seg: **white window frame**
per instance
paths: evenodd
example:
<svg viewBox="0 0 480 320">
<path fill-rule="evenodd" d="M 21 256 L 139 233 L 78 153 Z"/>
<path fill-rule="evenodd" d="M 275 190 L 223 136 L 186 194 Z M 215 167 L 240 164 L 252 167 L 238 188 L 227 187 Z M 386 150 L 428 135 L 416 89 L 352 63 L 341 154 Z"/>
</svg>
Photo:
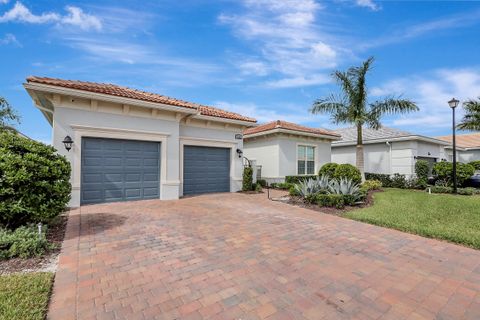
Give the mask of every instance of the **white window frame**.
<svg viewBox="0 0 480 320">
<path fill-rule="evenodd" d="M 317 167 L 316 162 L 317 164 L 316 158 L 317 160 L 316 150 L 317 152 L 317 146 L 313 144 L 297 143 L 296 148 L 296 174 L 299 175 L 311 175 L 316 173 Z M 307 174 L 307 161 L 308 163 L 307 156 L 307 152 L 305 149 L 305 160 L 303 160 L 305 163 L 305 169 L 304 173 L 299 173 L 299 168 L 298 164 L 301 159 L 299 159 L 298 152 L 299 147 L 313 148 L 313 156 L 314 168 L 313 173 L 309 174 L 308 172 Z"/>
</svg>

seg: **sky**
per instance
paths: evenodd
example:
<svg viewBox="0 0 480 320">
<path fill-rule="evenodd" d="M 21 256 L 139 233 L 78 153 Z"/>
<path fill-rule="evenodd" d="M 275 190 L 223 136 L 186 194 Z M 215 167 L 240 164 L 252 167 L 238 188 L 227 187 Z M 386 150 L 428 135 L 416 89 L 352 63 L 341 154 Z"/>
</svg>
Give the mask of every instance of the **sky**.
<svg viewBox="0 0 480 320">
<path fill-rule="evenodd" d="M 449 134 L 451 130 L 451 110 L 446 102 L 454 97 L 462 101 L 480 96 L 480 2 L 460 1 L 290 0 L 253 0 L 113 1 L 84 1 L 0 0 L 0 92 L 21 114 L 22 120 L 18 128 L 29 137 L 50 143 L 51 127 L 35 107 L 21 83 L 30 75 L 118 84 L 217 107 L 254 117 L 261 123 L 279 119 L 314 127 L 336 128 L 328 115 L 311 115 L 309 109 L 315 100 L 336 93 L 338 89 L 331 76 L 332 72 L 359 65 L 370 56 L 375 56 L 374 66 L 367 78 L 370 102 L 391 96 L 398 96 L 416 101 L 421 111 L 412 114 L 383 117 L 383 125 L 431 136 Z M 459 107 L 458 118 L 463 113 Z"/>
</svg>

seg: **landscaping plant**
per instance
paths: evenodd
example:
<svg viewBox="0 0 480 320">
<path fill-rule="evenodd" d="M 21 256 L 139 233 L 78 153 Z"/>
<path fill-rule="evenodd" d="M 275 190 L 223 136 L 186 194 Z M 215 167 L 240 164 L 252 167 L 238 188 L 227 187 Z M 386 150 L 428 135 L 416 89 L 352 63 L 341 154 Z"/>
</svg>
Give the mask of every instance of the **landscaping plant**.
<svg viewBox="0 0 480 320">
<path fill-rule="evenodd" d="M 377 180 L 367 180 L 361 185 L 361 189 L 362 188 L 368 191 L 373 190 L 377 190 L 381 189 L 382 185 L 381 181 Z"/>
<path fill-rule="evenodd" d="M 253 168 L 251 167 L 245 167 L 243 172 L 242 187 L 242 191 L 252 191 L 253 187 Z"/>
<path fill-rule="evenodd" d="M 26 224 L 42 222 L 47 223 L 64 211 L 70 198 L 71 186 L 69 181 L 70 177 L 70 165 L 66 158 L 57 154 L 55 148 L 20 136 L 8 131 L 2 131 L 0 135 L 0 225 L 12 229 Z"/>
<path fill-rule="evenodd" d="M 362 179 L 360 170 L 358 169 L 354 166 L 350 164 L 341 164 L 336 167 L 333 177 L 337 180 L 344 179 L 348 179 L 357 184 L 361 183 Z"/>
<path fill-rule="evenodd" d="M 473 166 L 475 169 L 476 170 L 480 170 L 480 160 L 475 160 L 477 161 L 472 161 L 468 163 Z"/>
<path fill-rule="evenodd" d="M 321 176 L 327 176 L 331 178 L 334 177 L 335 171 L 338 166 L 338 164 L 336 163 L 327 163 L 323 165 L 319 171 L 318 175 Z"/>
<path fill-rule="evenodd" d="M 390 176 L 391 175 L 386 174 L 370 173 L 365 173 L 365 176 L 366 180 L 377 180 L 381 182 L 383 187 L 389 188 L 387 187 L 392 187 L 392 180 Z"/>
<path fill-rule="evenodd" d="M 47 241 L 44 230 L 39 235 L 37 228 L 34 226 L 22 226 L 13 231 L 8 229 L 0 228 L 0 260 L 18 257 L 23 258 L 28 258 L 42 255 L 52 248 L 52 245 Z"/>
<path fill-rule="evenodd" d="M 397 188 L 403 188 L 401 189 L 407 188 L 407 180 L 405 175 L 397 173 L 395 173 L 391 178 L 391 183 L 390 187 Z"/>
<path fill-rule="evenodd" d="M 424 160 L 417 160 L 415 164 L 415 173 L 418 180 L 417 183 L 420 184 L 427 184 L 429 172 L 429 165 L 428 161 Z"/>
<path fill-rule="evenodd" d="M 450 187 L 452 184 L 453 169 L 453 165 L 451 162 L 447 162 L 443 161 L 445 162 L 440 162 L 436 163 L 433 167 L 433 174 L 437 176 L 439 180 L 444 180 Z M 460 186 L 464 184 L 474 173 L 475 169 L 472 165 L 468 164 L 461 163 L 457 163 L 457 182 Z"/>
</svg>

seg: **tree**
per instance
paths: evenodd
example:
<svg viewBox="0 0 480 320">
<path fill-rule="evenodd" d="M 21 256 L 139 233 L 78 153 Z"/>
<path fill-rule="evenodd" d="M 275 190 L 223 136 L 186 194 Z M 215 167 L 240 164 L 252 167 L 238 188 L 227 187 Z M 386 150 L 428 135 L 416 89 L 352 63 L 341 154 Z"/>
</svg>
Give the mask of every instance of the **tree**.
<svg viewBox="0 0 480 320">
<path fill-rule="evenodd" d="M 480 96 L 477 101 L 471 99 L 464 103 L 463 106 L 465 110 L 465 114 L 461 122 L 458 126 L 459 129 L 466 130 L 480 131 Z"/>
<path fill-rule="evenodd" d="M 0 130 L 4 130 L 10 128 L 10 124 L 11 125 L 15 123 L 19 123 L 20 119 L 20 117 L 18 114 L 8 102 L 6 99 L 0 96 Z"/>
<path fill-rule="evenodd" d="M 367 101 L 368 95 L 366 81 L 366 76 L 372 65 L 374 58 L 370 57 L 358 67 L 352 67 L 345 71 L 335 71 L 332 76 L 340 88 L 341 92 L 319 99 L 314 102 L 310 111 L 313 114 L 326 113 L 331 114 L 331 119 L 334 124 L 350 124 L 355 126 L 357 131 L 356 164 L 364 179 L 364 163 L 363 140 L 362 133 L 364 124 L 377 131 L 381 126 L 380 120 L 382 116 L 387 114 L 406 113 L 419 110 L 416 104 L 410 100 L 392 97 L 389 97 L 369 103 Z"/>
</svg>

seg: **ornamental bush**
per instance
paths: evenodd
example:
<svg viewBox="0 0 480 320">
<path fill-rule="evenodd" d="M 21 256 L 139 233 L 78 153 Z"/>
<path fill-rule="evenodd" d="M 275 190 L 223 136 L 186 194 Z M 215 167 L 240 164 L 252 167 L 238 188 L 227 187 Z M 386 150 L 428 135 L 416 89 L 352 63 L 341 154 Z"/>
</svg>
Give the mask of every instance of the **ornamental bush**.
<svg viewBox="0 0 480 320">
<path fill-rule="evenodd" d="M 242 191 L 251 191 L 253 188 L 253 168 L 251 167 L 245 167 L 243 173 L 242 187 Z"/>
<path fill-rule="evenodd" d="M 322 207 L 334 207 L 338 209 L 343 209 L 345 206 L 345 200 L 343 195 L 339 194 L 318 194 L 315 200 L 318 205 Z"/>
<path fill-rule="evenodd" d="M 0 228 L 0 260 L 8 259 L 17 257 L 26 258 L 43 255 L 47 251 L 53 248 L 53 245 L 47 241 L 44 229 L 40 235 L 35 226 L 23 226 L 12 231 L 12 230 Z"/>
<path fill-rule="evenodd" d="M 66 158 L 57 154 L 54 147 L 16 135 L 12 132 L 0 132 L 0 225 L 12 229 L 30 223 L 36 223 L 40 222 L 47 223 L 53 218 L 59 215 L 65 208 L 70 198 L 71 186 L 69 181 L 70 175 L 70 165 Z"/>
<path fill-rule="evenodd" d="M 323 165 L 319 171 L 318 175 L 320 176 L 324 176 L 333 177 L 338 166 L 338 164 L 336 163 L 327 163 Z"/>
<path fill-rule="evenodd" d="M 439 162 L 434 165 L 433 170 L 433 174 L 437 176 L 439 180 L 445 181 L 449 185 L 453 184 L 452 178 L 453 172 L 453 165 L 451 162 L 447 162 Z M 461 163 L 457 163 L 457 181 L 458 185 L 464 185 L 467 180 L 475 173 L 475 169 L 472 165 L 468 164 Z"/>
<path fill-rule="evenodd" d="M 391 187 L 396 188 L 400 188 L 404 189 L 408 187 L 407 184 L 407 180 L 405 175 L 397 173 L 395 173 L 391 178 Z"/>
<path fill-rule="evenodd" d="M 294 184 L 296 184 L 302 181 L 312 179 L 312 178 L 315 179 L 319 177 L 315 175 L 294 175 L 292 176 L 286 176 L 285 179 L 285 183 Z"/>
<path fill-rule="evenodd" d="M 337 180 L 346 179 L 351 180 L 355 183 L 360 184 L 362 180 L 360 171 L 354 166 L 350 164 L 341 164 L 336 167 L 333 177 Z"/>
<path fill-rule="evenodd" d="M 476 170 L 480 170 L 480 160 L 475 160 L 477 161 L 472 161 L 468 163 L 473 166 L 475 169 Z"/>
<path fill-rule="evenodd" d="M 417 160 L 415 164 L 415 170 L 416 176 L 419 182 L 423 184 L 424 181 L 425 183 L 428 181 L 429 169 L 429 165 L 428 161 L 424 160 Z"/>
<path fill-rule="evenodd" d="M 366 180 L 377 180 L 381 182 L 383 187 L 389 188 L 387 187 L 392 187 L 392 180 L 389 174 L 370 173 L 365 173 L 365 176 Z"/>
<path fill-rule="evenodd" d="M 362 188 L 368 191 L 373 190 L 379 190 L 382 188 L 382 184 L 381 181 L 377 180 L 367 180 L 361 185 L 361 189 Z"/>
</svg>

